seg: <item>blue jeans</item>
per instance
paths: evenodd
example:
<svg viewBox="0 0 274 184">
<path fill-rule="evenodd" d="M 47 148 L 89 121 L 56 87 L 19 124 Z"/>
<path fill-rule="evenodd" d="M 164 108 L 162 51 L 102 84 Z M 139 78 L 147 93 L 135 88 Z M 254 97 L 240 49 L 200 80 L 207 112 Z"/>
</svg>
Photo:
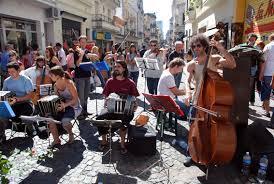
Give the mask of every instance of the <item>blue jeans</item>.
<svg viewBox="0 0 274 184">
<path fill-rule="evenodd" d="M 174 75 L 175 83 L 177 88 L 179 88 L 181 82 L 182 76 L 182 72 L 179 73 Z"/>
<path fill-rule="evenodd" d="M 87 112 L 87 102 L 90 90 L 91 85 L 90 82 L 90 78 L 75 78 L 75 82 L 77 90 L 81 105 L 83 108 L 83 112 Z"/>
<path fill-rule="evenodd" d="M 135 83 L 137 87 L 137 85 L 139 75 L 139 71 L 135 71 L 137 72 L 129 72 L 129 78 L 133 80 Z"/>
<path fill-rule="evenodd" d="M 187 119 L 189 113 L 190 107 L 191 106 L 188 106 L 184 103 L 183 102 L 176 99 L 175 102 L 179 105 L 180 109 L 184 112 L 184 116 L 182 117 L 178 117 L 178 119 L 185 120 Z"/>
<path fill-rule="evenodd" d="M 265 76 L 264 75 L 263 80 L 261 84 L 262 84 L 261 88 L 262 86 L 261 93 L 261 101 L 269 100 L 270 99 L 271 91 L 272 90 L 270 85 L 272 78 L 271 76 Z"/>
<path fill-rule="evenodd" d="M 150 94 L 155 94 L 156 95 L 157 94 L 157 90 L 159 79 L 160 78 L 147 78 L 147 84 L 148 90 Z"/>
</svg>

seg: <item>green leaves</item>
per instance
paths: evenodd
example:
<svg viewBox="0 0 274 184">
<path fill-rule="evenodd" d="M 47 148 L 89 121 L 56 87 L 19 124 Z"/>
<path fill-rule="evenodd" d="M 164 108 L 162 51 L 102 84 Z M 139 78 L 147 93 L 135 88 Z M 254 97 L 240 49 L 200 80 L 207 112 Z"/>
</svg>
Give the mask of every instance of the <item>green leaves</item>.
<svg viewBox="0 0 274 184">
<path fill-rule="evenodd" d="M 0 153 L 0 169 L 1 183 L 9 183 L 9 180 L 5 177 L 9 172 L 12 167 L 12 166 L 9 161 L 6 157 L 7 156 L 2 155 L 1 151 Z"/>
</svg>

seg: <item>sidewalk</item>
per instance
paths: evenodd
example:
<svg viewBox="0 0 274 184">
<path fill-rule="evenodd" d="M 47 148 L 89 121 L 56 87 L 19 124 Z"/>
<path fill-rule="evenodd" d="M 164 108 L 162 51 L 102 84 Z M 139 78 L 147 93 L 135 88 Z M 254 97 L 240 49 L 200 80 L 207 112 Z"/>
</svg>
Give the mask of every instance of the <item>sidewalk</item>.
<svg viewBox="0 0 274 184">
<path fill-rule="evenodd" d="M 131 184 L 172 183 L 176 184 L 195 183 L 238 184 L 242 183 L 239 173 L 239 169 L 233 164 L 217 167 L 210 168 L 208 181 L 205 181 L 205 175 L 206 167 L 195 165 L 186 168 L 183 164 L 185 158 L 184 151 L 177 145 L 173 146 L 174 134 L 168 133 L 164 136 L 162 157 L 165 164 L 169 170 L 169 179 L 166 173 L 162 168 L 156 165 L 147 171 L 144 175 L 136 176 L 160 158 L 159 156 L 160 142 L 158 137 L 157 144 L 157 154 L 152 157 L 137 157 L 129 153 L 126 155 L 120 155 L 118 135 L 114 136 L 112 160 L 113 165 L 108 164 L 109 155 L 103 157 L 103 153 L 98 151 L 99 137 L 96 127 L 92 126 L 88 120 L 80 121 L 80 130 L 74 126 L 74 132 L 80 133 L 81 139 L 77 140 L 71 145 L 63 145 L 59 151 L 47 152 L 48 140 L 41 140 L 36 135 L 33 139 L 29 138 L 22 138 L 22 133 L 16 133 L 15 138 L 11 139 L 1 148 L 8 157 L 13 166 L 9 177 L 13 177 L 16 183 L 24 183 L 28 184 L 35 183 L 44 184 L 59 183 L 80 184 L 84 183 L 88 184 L 97 182 L 103 180 L 103 183 L 123 184 Z M 97 88 L 97 94 L 92 94 L 88 104 L 88 111 L 95 114 L 97 105 L 98 112 L 103 108 L 103 99 L 101 93 L 102 89 Z M 262 112 L 256 97 L 256 106 L 250 107 L 255 113 L 249 121 L 249 124 L 253 123 L 255 118 L 263 119 L 267 121 L 269 118 L 261 116 Z M 184 136 L 186 135 L 189 128 L 187 122 L 179 122 Z M 136 116 L 143 111 L 143 96 L 138 97 L 140 103 L 136 113 Z M 144 78 L 140 77 L 138 87 L 140 93 L 145 92 L 144 87 Z M 156 118 L 150 114 L 150 124 L 155 128 Z M 6 130 L 8 136 L 11 130 Z M 268 129 L 274 135 L 273 130 Z M 64 139 L 68 139 L 65 134 Z M 271 104 L 273 108 L 273 100 Z M 63 140 L 62 144 L 66 143 Z"/>
</svg>

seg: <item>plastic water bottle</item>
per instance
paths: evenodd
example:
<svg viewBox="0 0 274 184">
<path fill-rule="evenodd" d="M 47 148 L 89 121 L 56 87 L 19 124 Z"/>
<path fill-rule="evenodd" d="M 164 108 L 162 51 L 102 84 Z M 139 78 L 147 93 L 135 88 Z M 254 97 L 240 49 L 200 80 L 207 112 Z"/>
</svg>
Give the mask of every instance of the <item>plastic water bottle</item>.
<svg viewBox="0 0 274 184">
<path fill-rule="evenodd" d="M 247 153 L 243 156 L 243 162 L 242 169 L 241 171 L 244 176 L 248 176 L 250 171 L 251 160 L 251 156 L 250 156 L 249 152 L 245 152 Z"/>
<path fill-rule="evenodd" d="M 264 156 L 260 159 L 258 172 L 257 177 L 257 179 L 259 183 L 263 183 L 264 182 L 266 178 L 266 174 L 268 165 L 268 160 L 266 155 L 262 155 Z"/>
<path fill-rule="evenodd" d="M 172 142 L 172 145 L 178 144 L 183 150 L 187 150 L 188 144 L 183 140 L 178 140 L 174 139 Z"/>
</svg>

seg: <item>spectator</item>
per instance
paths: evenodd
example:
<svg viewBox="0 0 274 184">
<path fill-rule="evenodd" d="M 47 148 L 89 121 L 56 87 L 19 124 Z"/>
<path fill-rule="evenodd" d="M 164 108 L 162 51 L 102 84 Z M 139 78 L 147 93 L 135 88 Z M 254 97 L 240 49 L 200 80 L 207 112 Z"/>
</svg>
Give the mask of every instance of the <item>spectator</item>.
<svg viewBox="0 0 274 184">
<path fill-rule="evenodd" d="M 137 87 L 137 85 L 139 74 L 139 69 L 136 63 L 135 58 L 136 57 L 140 57 L 139 53 L 137 53 L 136 46 L 133 44 L 131 44 L 129 50 L 129 51 L 126 56 L 126 60 L 127 66 L 129 73 L 129 78 L 133 80 L 135 83 Z"/>
<path fill-rule="evenodd" d="M 48 66 L 51 68 L 57 65 L 61 65 L 58 59 L 55 54 L 54 50 L 52 46 L 48 46 L 47 48 L 46 46 L 45 54 Z"/>
<path fill-rule="evenodd" d="M 183 52 L 184 45 L 182 41 L 176 41 L 175 44 L 175 50 L 172 52 L 171 53 L 168 58 L 168 62 L 172 61 L 173 59 L 178 57 L 182 59 L 184 59 L 184 50 Z M 182 76 L 182 72 L 178 72 L 180 73 L 177 73 L 174 75 L 176 87 L 179 88 Z"/>
<path fill-rule="evenodd" d="M 265 63 L 262 64 L 261 72 L 260 73 L 259 80 L 262 82 L 261 99 L 263 102 L 263 108 L 265 111 L 265 115 L 268 117 L 270 117 L 270 98 L 271 90 L 272 90 L 270 85 L 273 73 L 274 73 L 274 33 L 272 33 L 269 37 L 269 39 L 270 43 L 269 43 L 265 46 L 263 51 L 265 59 Z"/>
<path fill-rule="evenodd" d="M 0 61 L 1 69 L 1 86 L 3 86 L 3 82 L 5 78 L 6 79 L 8 75 L 7 69 L 7 65 L 10 59 L 9 56 L 9 52 L 13 49 L 12 46 L 13 45 L 8 44 L 5 46 L 5 50 L 1 55 Z"/>
<path fill-rule="evenodd" d="M 63 69 L 65 71 L 67 70 L 67 66 L 66 55 L 61 43 L 56 43 L 56 49 L 59 62 L 60 62 Z"/>
</svg>

